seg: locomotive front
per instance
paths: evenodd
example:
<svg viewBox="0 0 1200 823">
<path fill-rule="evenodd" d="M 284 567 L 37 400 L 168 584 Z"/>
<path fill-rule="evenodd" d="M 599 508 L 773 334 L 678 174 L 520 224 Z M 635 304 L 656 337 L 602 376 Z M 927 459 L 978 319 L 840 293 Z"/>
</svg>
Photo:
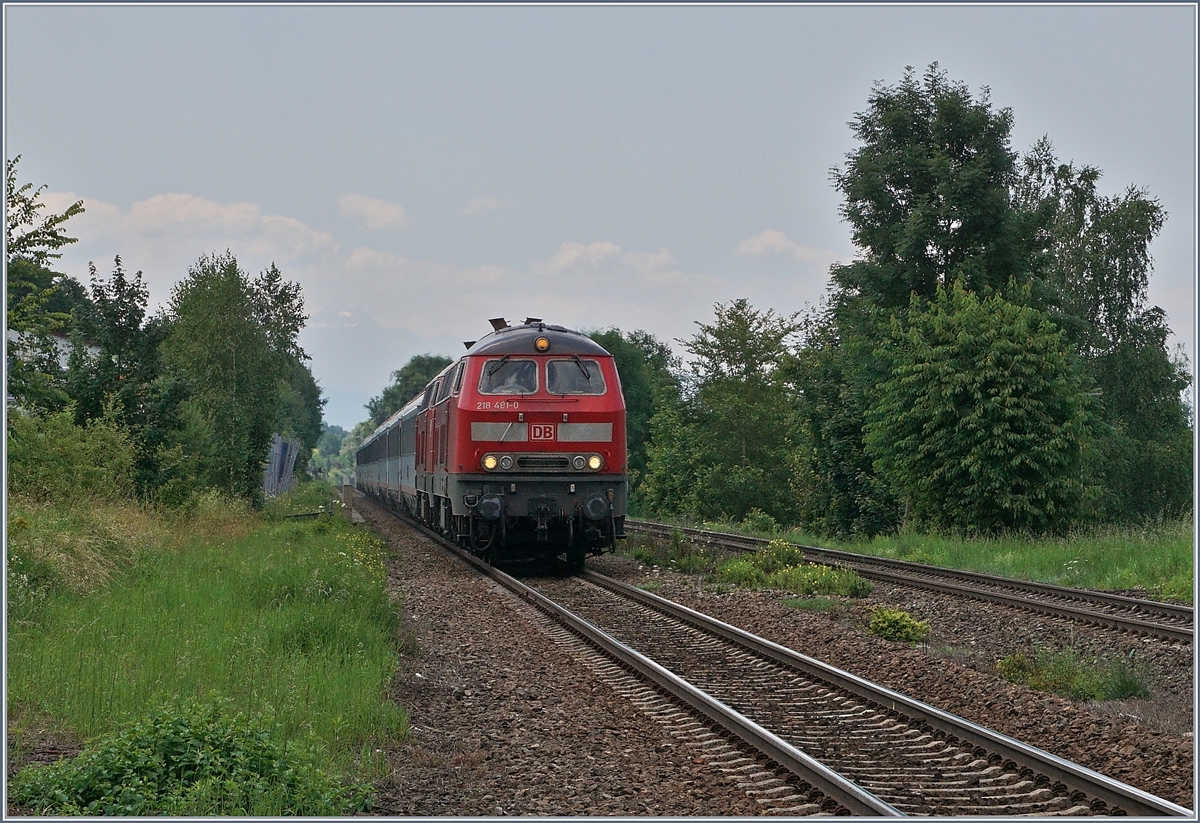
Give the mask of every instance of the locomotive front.
<svg viewBox="0 0 1200 823">
<path fill-rule="evenodd" d="M 612 356 L 588 337 L 562 327 L 532 321 L 517 327 L 504 326 L 472 345 L 466 355 L 454 422 L 447 420 L 456 448 L 447 468 L 446 492 L 454 507 L 458 536 L 474 551 L 496 558 L 565 553 L 571 566 L 581 566 L 586 555 L 610 550 L 623 535 L 627 496 L 625 406 Z"/>
</svg>

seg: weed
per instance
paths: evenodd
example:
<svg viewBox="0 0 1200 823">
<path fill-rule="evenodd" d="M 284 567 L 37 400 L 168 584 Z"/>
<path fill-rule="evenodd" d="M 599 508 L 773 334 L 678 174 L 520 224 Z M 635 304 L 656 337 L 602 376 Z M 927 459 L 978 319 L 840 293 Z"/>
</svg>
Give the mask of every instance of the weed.
<svg viewBox="0 0 1200 823">
<path fill-rule="evenodd" d="M 1140 674 L 1124 660 L 1110 662 L 1092 658 L 1085 658 L 1073 649 L 1058 650 L 1039 649 L 1032 658 L 1022 652 L 1007 655 L 996 663 L 996 671 L 1000 676 L 1009 681 L 1077 700 L 1108 700 L 1134 697 L 1149 698 L 1150 693 Z"/>
<path fill-rule="evenodd" d="M 636 588 L 649 592 L 658 592 L 662 587 L 662 581 L 652 580 L 651 581 L 647 581 L 637 584 Z"/>
<path fill-rule="evenodd" d="M 929 623 L 917 620 L 905 611 L 880 605 L 870 609 L 871 618 L 868 627 L 868 632 L 889 641 L 911 643 L 919 643 L 929 634 Z"/>
<path fill-rule="evenodd" d="M 824 597 L 810 597 L 808 598 L 786 598 L 781 601 L 786 606 L 800 610 L 821 613 L 840 613 L 845 611 L 846 607 L 843 602 Z"/>
<path fill-rule="evenodd" d="M 161 705 L 145 717 L 87 747 L 80 755 L 46 766 L 29 766 L 9 781 L 11 800 L 41 815 L 333 815 L 366 808 L 370 790 L 365 786 L 342 786 L 314 764 L 310 749 L 277 737 L 261 720 L 234 713 L 221 700 L 192 701 Z"/>
</svg>

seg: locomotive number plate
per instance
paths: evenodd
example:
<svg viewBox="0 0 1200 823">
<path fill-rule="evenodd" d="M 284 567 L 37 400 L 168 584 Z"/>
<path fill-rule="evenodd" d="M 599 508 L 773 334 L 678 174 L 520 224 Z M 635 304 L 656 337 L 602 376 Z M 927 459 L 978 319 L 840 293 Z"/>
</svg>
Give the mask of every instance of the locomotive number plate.
<svg viewBox="0 0 1200 823">
<path fill-rule="evenodd" d="M 535 441 L 552 441 L 556 440 L 555 431 L 555 424 L 551 423 L 531 423 L 529 427 L 530 440 Z"/>
</svg>

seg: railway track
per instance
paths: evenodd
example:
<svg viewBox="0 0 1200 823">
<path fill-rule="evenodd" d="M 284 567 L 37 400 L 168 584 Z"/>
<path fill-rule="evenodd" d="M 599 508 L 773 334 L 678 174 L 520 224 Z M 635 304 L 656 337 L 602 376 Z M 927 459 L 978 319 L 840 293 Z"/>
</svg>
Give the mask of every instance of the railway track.
<svg viewBox="0 0 1200 823">
<path fill-rule="evenodd" d="M 798 544 L 809 562 L 851 569 L 865 578 L 987 601 L 1117 630 L 1152 636 L 1178 643 L 1192 643 L 1194 634 L 1193 611 L 1192 607 L 994 576 Z M 625 531 L 667 538 L 677 530 L 696 543 L 738 551 L 756 551 L 770 543 L 766 539 L 693 528 L 683 528 L 627 518 Z"/>
<path fill-rule="evenodd" d="M 679 605 L 587 570 L 576 578 L 542 578 L 530 586 L 486 564 L 422 528 L 417 528 L 452 552 L 705 719 L 783 769 L 786 774 L 762 781 L 755 791 L 816 795 L 823 810 L 879 817 L 911 815 L 1121 814 L 1143 816 L 1190 816 L 1187 809 L 881 687 Z"/>
</svg>

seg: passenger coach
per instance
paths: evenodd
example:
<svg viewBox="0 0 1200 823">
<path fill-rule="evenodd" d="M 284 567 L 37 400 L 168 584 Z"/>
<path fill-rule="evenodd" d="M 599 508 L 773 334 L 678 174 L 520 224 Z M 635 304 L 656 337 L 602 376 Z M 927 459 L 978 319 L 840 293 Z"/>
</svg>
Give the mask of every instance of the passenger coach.
<svg viewBox="0 0 1200 823">
<path fill-rule="evenodd" d="M 625 407 L 614 359 L 604 348 L 580 333 L 529 317 L 522 325 L 510 326 L 502 319 L 492 320 L 493 333 L 467 345 L 467 354 L 447 368 L 364 441 L 357 452 L 357 487 L 367 494 L 422 521 L 490 560 L 565 554 L 570 566 L 581 567 L 586 556 L 612 549 L 623 534 L 627 495 Z"/>
</svg>

